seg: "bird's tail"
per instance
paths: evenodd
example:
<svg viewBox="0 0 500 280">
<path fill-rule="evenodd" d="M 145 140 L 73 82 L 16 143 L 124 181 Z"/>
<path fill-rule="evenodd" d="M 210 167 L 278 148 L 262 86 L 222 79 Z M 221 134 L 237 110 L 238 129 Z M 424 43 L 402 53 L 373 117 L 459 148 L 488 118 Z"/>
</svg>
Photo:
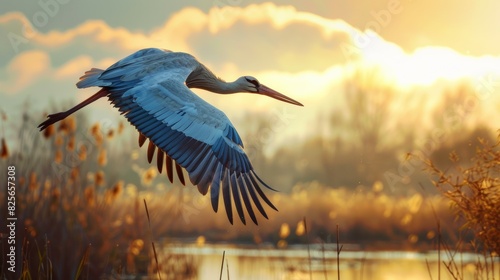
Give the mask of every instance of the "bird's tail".
<svg viewBox="0 0 500 280">
<path fill-rule="evenodd" d="M 104 71 L 104 70 L 96 68 L 89 69 L 91 70 L 86 71 L 84 75 L 80 77 L 80 81 L 75 85 L 79 88 L 85 88 L 93 86 L 103 86 L 101 81 L 99 80 L 100 76 Z"/>
</svg>

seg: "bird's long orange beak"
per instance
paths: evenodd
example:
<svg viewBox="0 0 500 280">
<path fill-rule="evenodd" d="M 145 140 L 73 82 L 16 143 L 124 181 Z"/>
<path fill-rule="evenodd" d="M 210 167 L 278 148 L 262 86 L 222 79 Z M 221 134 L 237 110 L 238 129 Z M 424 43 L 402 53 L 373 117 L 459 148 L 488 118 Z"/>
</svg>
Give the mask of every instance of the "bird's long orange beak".
<svg viewBox="0 0 500 280">
<path fill-rule="evenodd" d="M 262 84 L 261 83 L 258 90 L 258 94 L 260 94 L 268 96 L 278 100 L 296 105 L 300 106 L 304 106 L 304 105 L 297 101 L 291 98 L 272 89 Z"/>
</svg>

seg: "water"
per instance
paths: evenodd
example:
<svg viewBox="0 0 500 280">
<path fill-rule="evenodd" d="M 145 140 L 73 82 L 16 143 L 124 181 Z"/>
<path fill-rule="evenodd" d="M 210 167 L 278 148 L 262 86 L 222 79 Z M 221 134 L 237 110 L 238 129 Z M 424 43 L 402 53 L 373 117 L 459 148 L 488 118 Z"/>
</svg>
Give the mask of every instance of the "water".
<svg viewBox="0 0 500 280">
<path fill-rule="evenodd" d="M 280 279 L 292 280 L 311 279 L 337 279 L 337 253 L 335 244 L 321 245 L 311 245 L 308 252 L 307 246 L 290 246 L 286 249 L 277 249 L 270 246 L 254 246 L 214 245 L 210 244 L 198 245 L 175 244 L 169 243 L 158 253 L 163 272 L 162 278 L 175 279 L 219 279 L 223 252 L 225 252 L 225 260 L 222 279 L 230 279 Z M 453 279 L 448 273 L 446 268 L 442 263 L 439 269 L 437 252 L 418 253 L 420 252 L 382 251 L 373 252 L 361 251 L 355 246 L 346 245 L 341 252 L 339 266 L 341 280 L 353 280 L 364 279 L 379 280 L 403 279 L 407 280 L 428 279 L 438 279 L 438 274 L 441 269 L 441 279 Z M 468 253 L 462 253 L 455 256 L 456 263 L 464 274 L 464 279 L 473 279 L 476 268 L 474 264 L 479 255 Z M 441 261 L 449 259 L 443 251 L 441 255 Z"/>
</svg>

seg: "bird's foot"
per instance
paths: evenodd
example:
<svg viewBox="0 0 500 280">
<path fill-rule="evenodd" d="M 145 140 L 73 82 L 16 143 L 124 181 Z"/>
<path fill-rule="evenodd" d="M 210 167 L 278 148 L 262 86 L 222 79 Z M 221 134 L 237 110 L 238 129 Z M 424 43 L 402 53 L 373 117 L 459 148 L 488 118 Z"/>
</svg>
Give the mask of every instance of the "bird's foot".
<svg viewBox="0 0 500 280">
<path fill-rule="evenodd" d="M 69 115 L 65 112 L 61 112 L 59 113 L 51 114 L 47 116 L 48 118 L 48 119 L 41 123 L 38 127 L 40 130 L 41 132 L 49 126 L 67 117 Z"/>
</svg>

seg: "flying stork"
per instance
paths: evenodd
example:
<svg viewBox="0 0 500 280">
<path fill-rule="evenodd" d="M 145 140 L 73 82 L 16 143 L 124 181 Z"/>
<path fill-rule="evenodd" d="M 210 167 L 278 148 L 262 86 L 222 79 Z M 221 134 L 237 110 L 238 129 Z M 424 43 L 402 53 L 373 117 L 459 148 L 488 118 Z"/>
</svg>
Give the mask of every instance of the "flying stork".
<svg viewBox="0 0 500 280">
<path fill-rule="evenodd" d="M 156 149 L 158 171 L 162 172 L 164 163 L 169 180 L 173 183 L 173 168 L 175 167 L 180 183 L 185 184 L 182 168 L 186 170 L 193 185 L 205 196 L 210 188 L 212 209 L 217 213 L 219 197 L 221 189 L 228 220 L 233 223 L 232 199 L 241 223 L 246 224 L 242 201 L 252 221 L 258 224 L 251 202 L 267 220 L 268 217 L 261 203 L 260 198 L 273 209 L 278 211 L 261 189 L 261 185 L 273 190 L 255 172 L 244 150 L 242 141 L 235 128 L 225 114 L 205 101 L 189 89 L 198 88 L 221 94 L 244 92 L 264 95 L 302 107 L 301 103 L 267 87 L 251 76 L 243 76 L 232 82 L 224 82 L 190 54 L 153 48 L 141 49 L 104 70 L 92 68 L 82 76 L 76 86 L 82 88 L 97 86 L 101 88 L 97 93 L 67 111 L 48 115 L 48 119 L 38 126 L 42 130 L 102 97 L 107 97 L 139 132 L 139 147 L 148 139 L 147 159 L 151 164 Z"/>
</svg>

